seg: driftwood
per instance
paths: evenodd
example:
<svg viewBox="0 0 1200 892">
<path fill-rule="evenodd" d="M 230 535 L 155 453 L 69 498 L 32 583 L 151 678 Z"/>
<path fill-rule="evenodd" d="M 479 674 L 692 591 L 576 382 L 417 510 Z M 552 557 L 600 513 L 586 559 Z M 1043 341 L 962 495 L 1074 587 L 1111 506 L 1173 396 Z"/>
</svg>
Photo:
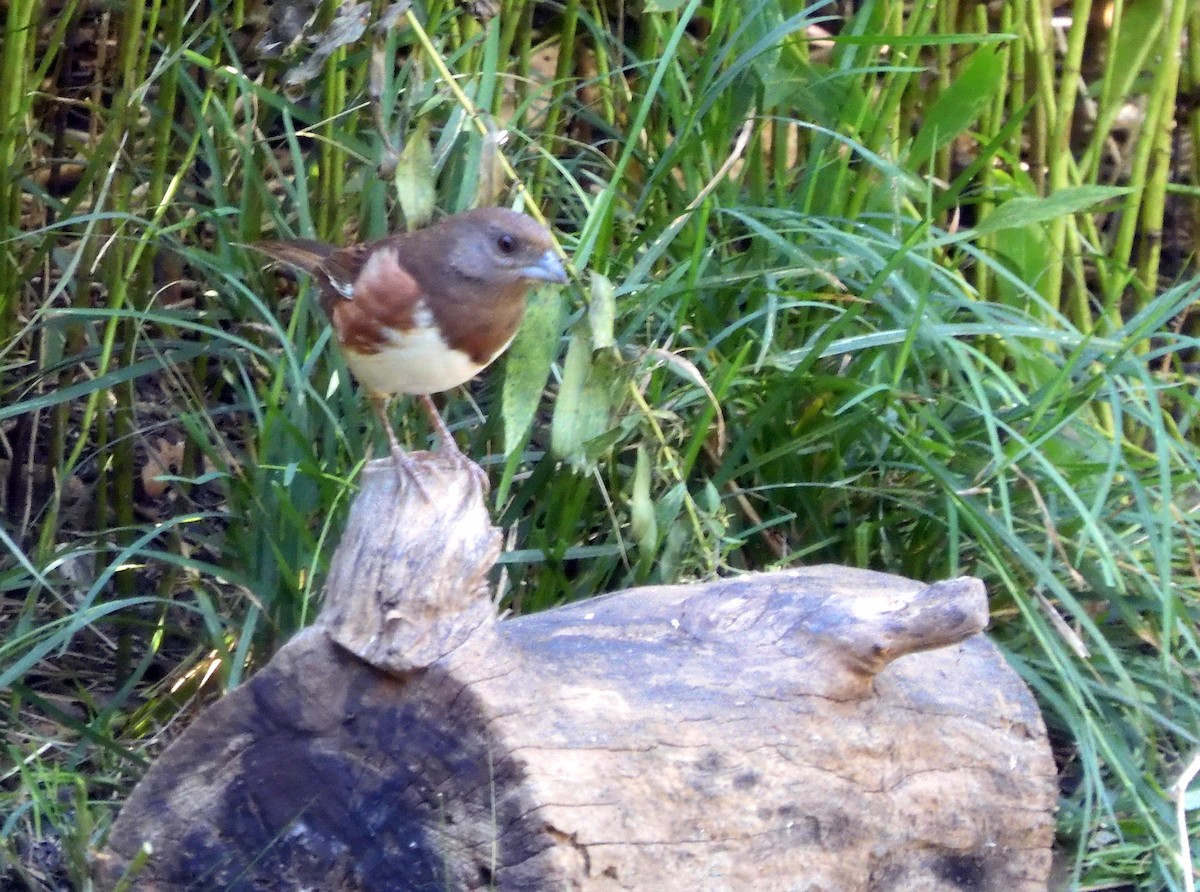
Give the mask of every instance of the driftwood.
<svg viewBox="0 0 1200 892">
<path fill-rule="evenodd" d="M 422 455 L 433 503 L 398 487 L 389 462 L 370 464 L 332 570 L 318 624 L 293 638 L 252 680 L 207 710 L 159 759 L 132 794 L 96 863 L 99 887 L 111 890 L 150 844 L 130 888 L 149 890 L 823 890 L 1046 889 L 1056 786 L 1045 730 L 1030 693 L 980 632 L 986 622 L 986 597 L 978 580 L 960 579 L 928 586 L 885 574 L 825 566 L 680 586 L 635 589 L 536 615 L 497 623 L 487 584 L 501 542 L 468 476 L 434 456 Z"/>
</svg>

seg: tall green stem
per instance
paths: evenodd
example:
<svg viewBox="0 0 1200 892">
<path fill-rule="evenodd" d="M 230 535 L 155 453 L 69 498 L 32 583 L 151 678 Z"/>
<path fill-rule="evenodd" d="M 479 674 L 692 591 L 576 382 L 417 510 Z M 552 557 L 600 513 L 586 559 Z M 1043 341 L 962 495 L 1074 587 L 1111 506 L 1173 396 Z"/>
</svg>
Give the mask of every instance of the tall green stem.
<svg viewBox="0 0 1200 892">
<path fill-rule="evenodd" d="M 1161 257 L 1166 192 L 1172 173 L 1171 145 L 1176 124 L 1175 109 L 1183 54 L 1182 43 L 1189 10 L 1192 4 L 1177 2 L 1169 5 L 1170 13 L 1162 44 L 1164 57 L 1157 68 L 1150 99 L 1158 105 L 1154 130 L 1143 135 L 1150 153 L 1148 159 L 1150 168 L 1141 215 L 1142 245 L 1137 262 L 1137 276 L 1142 286 L 1137 300 L 1139 310 L 1157 291 L 1159 266 Z"/>
<path fill-rule="evenodd" d="M 1068 33 L 1067 46 L 1061 65 L 1049 143 L 1047 192 L 1052 194 L 1070 186 L 1073 162 L 1070 143 L 1072 122 L 1080 85 L 1082 54 L 1092 0 L 1075 0 L 1072 10 L 1072 23 Z M 1051 260 L 1043 280 L 1043 294 L 1056 307 L 1061 305 L 1064 279 L 1063 271 L 1070 261 L 1067 235 L 1070 223 L 1066 216 L 1056 216 L 1047 224 L 1051 251 Z M 1085 299 L 1081 310 L 1077 305 L 1071 315 L 1076 324 L 1090 324 Z M 1076 282 L 1076 289 L 1084 288 L 1083 282 Z"/>
<path fill-rule="evenodd" d="M 28 82 L 31 53 L 29 47 L 30 37 L 34 33 L 36 12 L 39 5 L 35 0 L 9 0 L 0 67 L 3 87 L 0 91 L 0 170 L 6 173 L 0 181 L 0 264 L 0 343 L 7 343 L 14 329 L 19 297 L 24 287 L 8 235 L 20 229 L 21 201 L 20 177 L 10 175 L 23 167 L 18 160 L 25 127 L 21 125 L 21 118 L 27 112 L 30 93 Z"/>
</svg>

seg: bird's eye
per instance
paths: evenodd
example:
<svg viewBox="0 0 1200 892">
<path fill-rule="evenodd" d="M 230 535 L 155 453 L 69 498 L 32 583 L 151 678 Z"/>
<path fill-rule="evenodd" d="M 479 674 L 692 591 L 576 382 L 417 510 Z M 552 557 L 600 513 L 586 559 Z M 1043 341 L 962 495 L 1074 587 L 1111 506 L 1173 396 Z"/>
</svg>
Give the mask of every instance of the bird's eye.
<svg viewBox="0 0 1200 892">
<path fill-rule="evenodd" d="M 496 244 L 500 251 L 504 254 L 511 254 L 516 250 L 517 246 L 516 238 L 509 234 L 503 234 L 498 237 Z"/>
</svg>

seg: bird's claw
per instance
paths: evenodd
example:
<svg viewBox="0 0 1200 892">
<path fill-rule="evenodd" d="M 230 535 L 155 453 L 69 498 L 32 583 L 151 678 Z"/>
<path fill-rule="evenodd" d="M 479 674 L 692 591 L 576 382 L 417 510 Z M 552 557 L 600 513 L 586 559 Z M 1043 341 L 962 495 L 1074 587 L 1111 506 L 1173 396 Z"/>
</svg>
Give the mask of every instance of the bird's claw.
<svg viewBox="0 0 1200 892">
<path fill-rule="evenodd" d="M 419 471 L 412 457 L 406 452 L 399 448 L 393 448 L 391 453 L 396 470 L 399 484 L 402 488 L 410 483 L 427 504 L 433 501 L 429 492 L 421 482 Z"/>
<path fill-rule="evenodd" d="M 490 481 L 488 475 L 481 466 L 468 458 L 460 452 L 459 454 L 466 470 L 474 483 L 479 489 L 482 495 L 486 496 L 490 490 Z"/>
</svg>

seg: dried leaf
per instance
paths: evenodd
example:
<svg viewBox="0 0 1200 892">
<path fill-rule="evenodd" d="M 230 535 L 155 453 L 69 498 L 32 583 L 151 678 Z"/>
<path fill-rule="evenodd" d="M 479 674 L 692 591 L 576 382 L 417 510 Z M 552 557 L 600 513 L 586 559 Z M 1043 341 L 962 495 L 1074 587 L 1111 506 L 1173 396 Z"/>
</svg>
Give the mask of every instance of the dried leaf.
<svg viewBox="0 0 1200 892">
<path fill-rule="evenodd" d="M 167 490 L 169 484 L 160 478 L 164 475 L 178 473 L 182 465 L 184 457 L 184 443 L 172 443 L 164 438 L 158 438 L 150 448 L 140 471 L 142 486 L 147 496 L 153 499 L 160 498 Z"/>
<path fill-rule="evenodd" d="M 288 72 L 284 80 L 286 86 L 296 86 L 304 84 L 318 75 L 326 60 L 339 48 L 357 42 L 366 31 L 370 13 L 370 5 L 366 3 L 345 2 L 338 10 L 328 28 L 323 32 L 310 38 L 315 45 L 311 54 L 305 61 Z"/>
<path fill-rule="evenodd" d="M 401 0 L 401 2 L 392 3 L 382 11 L 373 27 L 376 31 L 385 32 L 395 27 L 403 16 L 412 6 L 411 0 Z"/>
<path fill-rule="evenodd" d="M 501 146 L 507 141 L 508 131 L 497 129 L 493 120 L 487 118 L 487 132 L 480 147 L 478 184 L 476 194 L 475 205 L 481 207 L 496 205 L 505 187 L 505 172 L 501 160 Z"/>
<path fill-rule="evenodd" d="M 285 0 L 279 0 L 268 7 L 269 26 L 254 48 L 259 55 L 268 58 L 279 58 L 285 55 L 297 45 L 314 20 L 319 4 L 314 0 L 296 0 L 292 2 Z"/>
</svg>

